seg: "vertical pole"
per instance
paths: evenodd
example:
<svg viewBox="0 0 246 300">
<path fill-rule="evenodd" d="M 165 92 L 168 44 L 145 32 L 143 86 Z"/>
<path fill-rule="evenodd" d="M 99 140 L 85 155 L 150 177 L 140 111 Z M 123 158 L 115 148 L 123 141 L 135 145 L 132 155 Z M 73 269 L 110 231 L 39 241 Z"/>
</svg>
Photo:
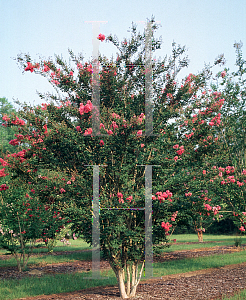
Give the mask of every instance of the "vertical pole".
<svg viewBox="0 0 246 300">
<path fill-rule="evenodd" d="M 153 105 L 152 100 L 153 96 L 152 85 L 152 58 L 151 54 L 152 50 L 152 27 L 151 22 L 147 22 L 147 27 L 145 31 L 145 136 L 149 136 L 153 135 L 153 111 L 152 113 Z"/>
<path fill-rule="evenodd" d="M 93 25 L 93 37 L 92 41 L 93 47 L 93 63 L 92 84 L 92 103 L 94 107 L 93 111 L 92 112 L 92 132 L 93 136 L 101 135 L 100 134 L 100 90 L 99 69 L 99 63 L 98 59 L 99 51 L 99 41 L 97 38 L 100 29 L 100 25 L 98 22 L 94 22 Z"/>
<path fill-rule="evenodd" d="M 148 278 L 153 277 L 153 255 L 152 234 L 152 166 L 150 165 L 146 165 L 145 168 L 145 278 Z"/>
</svg>

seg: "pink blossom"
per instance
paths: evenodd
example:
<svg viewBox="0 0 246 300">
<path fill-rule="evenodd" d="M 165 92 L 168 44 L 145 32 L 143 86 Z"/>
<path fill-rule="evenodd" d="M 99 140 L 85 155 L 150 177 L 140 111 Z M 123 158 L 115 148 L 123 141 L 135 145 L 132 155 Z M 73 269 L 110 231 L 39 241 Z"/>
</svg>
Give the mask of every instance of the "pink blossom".
<svg viewBox="0 0 246 300">
<path fill-rule="evenodd" d="M 142 130 L 139 130 L 137 133 L 138 136 L 141 136 L 142 134 Z"/>
<path fill-rule="evenodd" d="M 84 113 L 84 107 L 83 103 L 80 103 L 80 108 L 79 109 L 80 115 L 83 115 Z"/>
<path fill-rule="evenodd" d="M 92 110 L 93 106 L 90 100 L 88 100 L 86 105 L 83 107 L 85 108 L 83 108 L 85 113 L 88 113 Z"/>
<path fill-rule="evenodd" d="M 179 147 L 179 150 L 175 152 L 179 155 L 182 155 L 184 152 L 184 146 Z"/>
<path fill-rule="evenodd" d="M 19 145 L 19 141 L 16 139 L 14 139 L 10 141 L 9 144 L 14 146 Z"/>
<path fill-rule="evenodd" d="M 29 69 L 32 73 L 34 70 L 35 66 L 31 65 L 33 64 L 29 62 L 27 62 L 28 65 L 25 69 L 25 71 L 29 71 Z"/>
<path fill-rule="evenodd" d="M 84 135 L 86 136 L 87 135 L 91 135 L 92 133 L 92 128 L 88 128 L 87 130 L 86 128 Z"/>
<path fill-rule="evenodd" d="M 119 200 L 119 203 L 124 203 L 124 202 L 123 198 L 119 198 L 118 202 Z"/>
<path fill-rule="evenodd" d="M 81 130 L 80 126 L 77 126 L 76 129 L 79 133 Z"/>
<path fill-rule="evenodd" d="M 112 126 L 115 131 L 115 128 L 118 128 L 118 126 L 115 121 L 112 121 L 112 123 L 111 128 Z"/>
<path fill-rule="evenodd" d="M 119 192 L 117 193 L 117 197 L 123 197 L 123 194 Z"/>
<path fill-rule="evenodd" d="M 67 184 L 71 184 L 71 181 L 67 181 Z"/>
<path fill-rule="evenodd" d="M 178 156 L 175 156 L 174 159 L 176 162 L 178 160 Z"/>
<path fill-rule="evenodd" d="M 192 193 L 190 192 L 186 193 L 185 194 L 186 197 L 191 196 L 192 196 Z"/>
<path fill-rule="evenodd" d="M 98 39 L 102 42 L 105 40 L 105 35 L 104 35 L 100 33 L 97 38 Z"/>
<path fill-rule="evenodd" d="M 129 197 L 125 199 L 128 200 L 130 203 L 133 198 L 133 196 L 129 196 Z"/>
<path fill-rule="evenodd" d="M 212 210 L 212 207 L 208 204 L 204 204 L 205 209 L 208 211 Z"/>
<path fill-rule="evenodd" d="M 205 175 L 206 174 L 206 170 L 203 170 L 203 174 Z"/>
<path fill-rule="evenodd" d="M 102 140 L 100 140 L 100 144 L 99 142 L 100 146 L 102 146 L 104 145 L 104 141 Z"/>
<path fill-rule="evenodd" d="M 143 144 L 141 144 L 141 148 L 142 148 L 146 145 Z"/>
<path fill-rule="evenodd" d="M 113 131 L 111 130 L 107 130 L 107 133 L 110 135 L 114 134 L 113 133 Z"/>
<path fill-rule="evenodd" d="M 165 229 L 165 232 L 168 232 L 172 226 L 173 225 L 169 224 L 169 222 L 164 223 L 166 222 L 162 222 L 161 227 Z"/>
<path fill-rule="evenodd" d="M 60 191 L 61 193 L 66 192 L 65 189 L 61 188 Z"/>
<path fill-rule="evenodd" d="M 117 119 L 118 117 L 120 120 L 120 116 L 118 114 L 114 113 L 112 113 L 112 117 Z"/>
<path fill-rule="evenodd" d="M 222 71 L 221 73 L 221 77 L 224 78 L 226 75 L 226 71 Z"/>
<path fill-rule="evenodd" d="M 2 184 L 0 187 L 0 191 L 6 190 L 10 188 L 5 184 Z"/>
<path fill-rule="evenodd" d="M 179 145 L 177 144 L 173 146 L 173 149 L 178 149 L 179 147 Z"/>
<path fill-rule="evenodd" d="M 242 232 L 245 232 L 245 228 L 242 226 L 238 229 Z"/>
</svg>

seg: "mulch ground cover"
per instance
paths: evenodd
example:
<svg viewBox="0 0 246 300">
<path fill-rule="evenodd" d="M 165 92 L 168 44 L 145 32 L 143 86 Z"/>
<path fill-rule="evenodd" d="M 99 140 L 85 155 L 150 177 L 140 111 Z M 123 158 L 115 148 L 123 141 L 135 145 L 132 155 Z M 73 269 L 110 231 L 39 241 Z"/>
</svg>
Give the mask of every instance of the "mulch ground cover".
<svg viewBox="0 0 246 300">
<path fill-rule="evenodd" d="M 144 299 L 183 300 L 193 299 L 194 300 L 207 299 L 211 300 L 218 299 L 222 299 L 222 295 L 230 295 L 246 288 L 246 263 L 227 266 L 221 268 L 201 270 L 187 273 L 165 276 L 142 281 L 138 286 L 137 291 L 137 296 L 131 299 Z M 0 267 L 0 279 L 9 279 L 36 276 L 40 277 L 46 274 L 69 273 L 73 273 L 90 271 L 92 266 L 92 261 L 75 261 L 55 264 L 41 264 L 28 266 L 29 270 L 19 273 L 16 267 Z M 75 292 L 50 295 L 46 295 L 24 298 L 21 299 L 38 300 L 62 299 L 66 300 L 79 299 L 87 299 L 118 300 L 120 299 L 118 287 L 106 286 L 108 287 L 98 287 Z M 217 246 L 209 248 L 203 248 L 162 253 L 164 254 L 159 257 L 154 257 L 154 262 L 161 262 L 171 260 L 213 255 L 218 254 L 237 252 L 242 250 L 246 245 L 242 245 L 241 249 L 234 246 Z M 101 270 L 110 269 L 109 263 L 105 260 L 101 260 L 100 264 Z M 64 255 L 74 253 L 74 251 L 54 252 L 49 255 Z M 10 256 L 0 255 L 0 260 L 8 258 Z M 41 253 L 36 256 L 48 255 L 46 253 Z M 90 250 L 82 250 L 79 252 L 86 251 L 92 251 Z"/>
</svg>

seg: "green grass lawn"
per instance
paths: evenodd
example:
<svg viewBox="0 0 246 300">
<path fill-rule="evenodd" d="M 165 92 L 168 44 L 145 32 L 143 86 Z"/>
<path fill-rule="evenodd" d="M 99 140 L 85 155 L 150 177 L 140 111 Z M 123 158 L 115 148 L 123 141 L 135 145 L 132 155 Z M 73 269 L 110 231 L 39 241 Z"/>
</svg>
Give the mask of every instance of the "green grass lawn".
<svg viewBox="0 0 246 300">
<path fill-rule="evenodd" d="M 91 249 L 91 247 L 85 241 L 81 239 L 76 239 L 78 240 L 70 240 L 68 241 L 72 244 L 69 246 L 63 246 L 63 243 L 59 241 L 58 240 L 57 245 L 54 249 L 54 251 L 67 251 L 82 250 Z M 46 248 L 38 248 L 34 249 L 33 253 L 48 252 L 48 249 Z M 0 249 L 0 254 L 2 254 L 6 253 L 6 250 L 2 249 Z M 44 245 L 46 244 L 42 243 L 43 246 L 46 246 Z"/>
<path fill-rule="evenodd" d="M 33 253 L 47 253 L 47 255 L 37 256 L 31 256 L 28 262 L 28 266 L 41 263 L 52 264 L 64 262 L 72 262 L 76 260 L 92 260 L 92 252 L 83 252 L 79 253 L 75 252 L 70 254 L 66 254 L 57 256 L 49 255 L 47 248 L 38 248 L 34 249 Z M 229 236 L 215 235 L 217 236 L 210 235 L 204 236 L 204 241 L 211 241 L 211 243 L 183 244 L 180 245 L 173 243 L 170 248 L 164 247 L 162 252 L 171 252 L 179 250 L 186 250 L 202 248 L 208 248 L 210 247 L 228 245 L 226 246 L 234 245 L 234 236 Z M 75 240 L 70 240 L 71 244 L 70 246 L 65 246 L 59 241 L 53 251 L 63 251 L 88 250 L 93 249 L 86 242 L 81 239 Z M 172 238 L 177 240 L 177 243 L 182 242 L 197 242 L 197 237 L 194 233 L 189 235 L 173 235 Z M 9 260 L 0 260 L 0 267 L 7 266 L 15 266 L 17 265 L 15 260 L 12 256 Z M 246 237 L 242 238 L 242 243 L 246 243 Z M 1 249 L 0 254 L 6 253 L 6 250 Z M 215 244 L 214 241 L 218 241 Z"/>
<path fill-rule="evenodd" d="M 0 300 L 5 300 L 16 299 L 45 294 L 50 294 L 77 291 L 91 287 L 111 285 L 117 285 L 117 282 L 112 269 L 101 271 L 101 275 L 109 278 L 105 280 L 85 279 L 83 277 L 91 277 L 92 272 L 84 273 L 68 274 L 46 275 L 39 278 L 37 277 L 25 278 L 18 280 L 13 279 L 3 280 L 0 286 Z M 246 251 L 240 251 L 242 252 L 220 255 L 215 255 L 208 257 L 203 257 L 179 260 L 163 262 L 164 263 L 155 263 L 153 267 L 153 273 L 154 277 L 159 277 L 167 275 L 181 273 L 210 268 L 218 268 L 227 265 L 241 263 L 246 261 Z M 144 280 L 144 276 L 142 276 L 142 280 Z"/>
<path fill-rule="evenodd" d="M 45 275 L 39 278 L 37 277 L 25 278 L 18 280 L 11 279 L 3 280 L 0 286 L 0 300 L 15 299 L 38 295 L 77 291 L 91 287 L 111 285 L 118 285 L 113 271 L 110 269 L 101 272 L 102 276 L 108 276 L 108 280 L 83 279 L 91 276 L 91 272 L 85 273 L 67 274 Z M 218 268 L 227 265 L 241 263 L 246 261 L 246 250 L 230 254 L 216 255 L 187 259 L 168 261 L 160 263 L 154 263 L 153 268 L 153 277 L 159 277 L 167 275 L 199 270 L 210 268 Z M 71 254 L 55 256 L 51 255 L 46 255 L 35 257 L 30 257 L 29 264 L 47 263 L 51 264 L 62 262 L 67 262 L 77 260 L 91 260 L 91 252 L 72 253 Z M 217 241 L 217 243 L 181 245 L 172 244 L 171 248 L 165 248 L 165 251 L 172 251 L 199 248 L 202 247 L 212 247 L 218 245 L 234 245 L 234 240 L 235 236 L 221 236 L 204 235 L 204 241 Z M 67 251 L 91 249 L 84 241 L 79 240 L 70 240 L 71 246 L 62 246 L 62 243 L 58 244 L 54 251 Z M 197 242 L 197 236 L 195 235 L 173 235 L 171 239 L 177 239 L 177 242 Z M 16 266 L 16 261 L 12 258 L 8 260 L 0 261 L 0 266 Z M 47 252 L 48 249 L 40 248 L 35 250 L 36 253 L 43 252 Z M 242 238 L 242 243 L 246 243 L 246 238 Z M 231 299 L 246 299 L 246 298 L 228 298 Z M 7 252 L 3 249 L 2 253 Z M 144 280 L 144 274 L 141 279 Z"/>
<path fill-rule="evenodd" d="M 169 252 L 181 250 L 186 250 L 202 248 L 208 248 L 218 246 L 233 246 L 234 244 L 234 240 L 237 236 L 229 235 L 208 235 L 204 234 L 204 238 L 203 238 L 206 243 L 192 244 L 184 244 L 180 245 L 173 243 L 172 244 L 170 248 L 165 248 L 164 251 Z M 188 234 L 180 235 L 182 234 L 178 235 L 172 235 L 171 240 L 176 239 L 176 243 L 193 242 L 198 242 L 198 239 L 196 234 Z M 242 244 L 246 244 L 246 238 L 245 236 L 241 238 Z M 212 243 L 207 243 L 207 242 L 211 242 Z"/>
<path fill-rule="evenodd" d="M 221 299 L 224 300 L 245 300 L 246 298 L 246 290 L 242 290 L 241 292 L 234 295 L 235 296 L 227 297 L 225 296 Z"/>
</svg>

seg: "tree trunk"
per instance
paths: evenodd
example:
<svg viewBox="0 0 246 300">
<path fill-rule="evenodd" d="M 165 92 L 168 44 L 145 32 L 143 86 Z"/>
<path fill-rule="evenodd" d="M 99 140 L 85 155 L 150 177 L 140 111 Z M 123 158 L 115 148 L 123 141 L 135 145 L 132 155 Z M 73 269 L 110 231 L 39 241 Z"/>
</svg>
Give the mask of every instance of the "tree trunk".
<svg viewBox="0 0 246 300">
<path fill-rule="evenodd" d="M 197 231 L 198 236 L 198 240 L 199 242 L 203 242 L 203 232 L 201 231 Z"/>
<path fill-rule="evenodd" d="M 125 285 L 125 273 L 123 268 L 117 270 L 117 277 L 120 294 L 120 296 L 122 299 L 126 299 L 129 298 L 126 292 Z"/>
<path fill-rule="evenodd" d="M 126 269 L 127 277 L 126 286 L 125 283 L 125 272 L 124 268 L 118 268 L 114 267 L 113 268 L 111 263 L 110 263 L 115 273 L 117 278 L 119 290 L 120 292 L 120 296 L 122 299 L 126 299 L 134 297 L 136 294 L 136 290 L 141 278 L 142 273 L 144 265 L 143 261 L 141 269 L 139 273 L 139 279 L 137 274 L 138 270 L 138 264 L 134 262 L 131 268 L 129 264 L 126 264 Z"/>
</svg>

